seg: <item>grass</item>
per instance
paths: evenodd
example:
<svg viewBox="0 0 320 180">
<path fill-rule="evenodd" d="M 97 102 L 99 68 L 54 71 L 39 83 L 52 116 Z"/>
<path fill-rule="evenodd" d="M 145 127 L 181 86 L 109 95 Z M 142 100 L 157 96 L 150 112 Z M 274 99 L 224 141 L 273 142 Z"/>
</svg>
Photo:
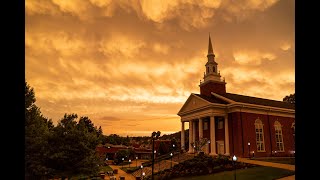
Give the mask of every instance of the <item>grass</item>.
<svg viewBox="0 0 320 180">
<path fill-rule="evenodd" d="M 105 171 L 103 172 L 112 171 L 114 170 L 109 166 L 100 166 L 100 171 Z"/>
<path fill-rule="evenodd" d="M 253 160 L 263 161 L 270 162 L 285 164 L 295 165 L 295 159 L 294 157 L 290 158 L 292 157 L 277 157 L 273 158 L 257 158 Z"/>
<path fill-rule="evenodd" d="M 92 179 L 90 180 L 97 179 L 102 180 L 102 178 L 98 177 L 92 177 L 85 175 L 77 175 L 72 177 L 69 179 L 74 180 L 80 180 L 84 179 L 82 180 L 88 179 Z M 100 166 L 100 168 L 99 172 L 103 171 L 105 172 L 109 171 L 113 171 L 113 169 L 109 166 Z"/>
<path fill-rule="evenodd" d="M 258 180 L 256 179 L 263 180 L 272 180 L 288 176 L 293 175 L 296 173 L 293 171 L 277 168 L 262 166 L 256 166 L 258 167 L 254 167 L 246 169 L 238 169 L 236 172 L 236 179 L 239 180 Z M 186 177 L 176 178 L 173 180 L 213 180 L 211 179 L 218 180 L 229 180 L 234 178 L 234 171 L 226 171 L 218 173 L 208 175 L 198 176 Z"/>
</svg>

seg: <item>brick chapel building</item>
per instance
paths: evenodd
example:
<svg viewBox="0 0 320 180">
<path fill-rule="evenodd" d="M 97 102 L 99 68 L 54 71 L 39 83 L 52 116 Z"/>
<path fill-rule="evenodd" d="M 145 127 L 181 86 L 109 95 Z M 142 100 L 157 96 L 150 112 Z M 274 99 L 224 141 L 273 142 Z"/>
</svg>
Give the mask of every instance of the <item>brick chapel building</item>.
<svg viewBox="0 0 320 180">
<path fill-rule="evenodd" d="M 215 60 L 215 55 L 213 51 L 210 35 L 209 36 L 209 42 L 207 60 L 205 67 L 204 81 L 200 83 L 200 94 L 191 93 L 186 101 L 178 113 L 181 118 L 181 150 L 189 149 L 188 152 L 193 154 L 194 150 L 191 144 L 203 138 L 208 140 L 207 144 L 202 149 L 205 153 L 213 155 L 221 154 L 228 155 L 235 155 L 239 157 L 258 157 L 281 156 L 293 156 L 295 152 L 294 127 L 295 117 L 295 105 L 286 102 L 247 96 L 226 92 L 226 81 L 222 80 L 218 68 L 218 64 Z M 189 122 L 189 147 L 185 147 L 185 133 L 184 124 Z"/>
</svg>

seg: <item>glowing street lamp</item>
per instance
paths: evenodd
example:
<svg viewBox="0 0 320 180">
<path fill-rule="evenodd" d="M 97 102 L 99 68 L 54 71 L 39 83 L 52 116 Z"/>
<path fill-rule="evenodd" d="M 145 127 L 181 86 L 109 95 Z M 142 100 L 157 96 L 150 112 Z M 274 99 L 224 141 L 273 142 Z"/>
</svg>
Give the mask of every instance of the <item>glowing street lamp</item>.
<svg viewBox="0 0 320 180">
<path fill-rule="evenodd" d="M 170 153 L 171 159 L 171 169 L 172 167 L 172 161 L 173 153 Z"/>
<path fill-rule="evenodd" d="M 142 178 L 144 179 L 145 173 L 144 171 L 142 174 Z"/>
<path fill-rule="evenodd" d="M 249 158 L 251 158 L 250 155 L 250 142 L 248 142 L 248 146 Z"/>
<path fill-rule="evenodd" d="M 237 157 L 235 155 L 232 157 L 234 168 L 234 179 L 236 180 L 236 166 L 235 162 L 237 161 Z"/>
<path fill-rule="evenodd" d="M 137 166 L 137 162 L 138 156 L 136 156 L 136 168 Z"/>
<path fill-rule="evenodd" d="M 124 158 L 122 158 L 122 167 L 123 169 Z"/>
<path fill-rule="evenodd" d="M 142 179 L 143 172 L 142 174 L 143 170 L 143 165 L 140 166 L 141 170 L 141 177 Z"/>
<path fill-rule="evenodd" d="M 131 160 L 130 158 L 129 161 L 129 167 L 130 169 Z"/>
</svg>

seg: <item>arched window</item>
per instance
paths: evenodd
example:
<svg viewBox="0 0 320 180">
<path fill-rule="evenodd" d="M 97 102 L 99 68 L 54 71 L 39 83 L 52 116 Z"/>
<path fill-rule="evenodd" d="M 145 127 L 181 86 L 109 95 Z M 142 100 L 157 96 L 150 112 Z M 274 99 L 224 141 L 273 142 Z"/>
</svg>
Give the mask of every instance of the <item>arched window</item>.
<svg viewBox="0 0 320 180">
<path fill-rule="evenodd" d="M 264 134 L 262 121 L 258 118 L 255 122 L 255 126 L 256 138 L 257 151 L 259 152 L 263 152 L 265 151 L 264 138 Z"/>
<path fill-rule="evenodd" d="M 216 72 L 214 65 L 213 67 L 213 72 Z"/>
<path fill-rule="evenodd" d="M 277 150 L 278 151 L 284 151 L 284 146 L 283 142 L 282 129 L 281 125 L 279 121 L 275 121 L 274 125 L 275 129 L 276 144 Z"/>
<path fill-rule="evenodd" d="M 207 73 L 209 73 L 209 67 L 207 67 Z"/>
</svg>

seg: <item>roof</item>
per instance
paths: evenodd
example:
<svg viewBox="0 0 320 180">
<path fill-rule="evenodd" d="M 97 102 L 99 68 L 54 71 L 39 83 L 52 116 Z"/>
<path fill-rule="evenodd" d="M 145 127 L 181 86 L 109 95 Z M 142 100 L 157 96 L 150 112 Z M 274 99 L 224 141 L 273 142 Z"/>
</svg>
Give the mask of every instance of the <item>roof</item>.
<svg viewBox="0 0 320 180">
<path fill-rule="evenodd" d="M 260 105 L 264 106 L 268 106 L 282 108 L 291 109 L 295 109 L 295 105 L 287 102 L 267 99 L 255 97 L 241 95 L 237 94 L 228 93 L 224 94 L 219 94 L 219 95 L 231 100 L 238 102 L 250 104 Z M 221 99 L 214 96 L 208 96 L 197 94 L 193 94 L 199 97 L 212 103 L 225 104 L 229 104 L 229 103 Z"/>
<path fill-rule="evenodd" d="M 266 99 L 255 97 L 241 95 L 229 93 L 224 94 L 226 95 L 221 95 L 223 96 L 234 101 L 239 102 L 251 104 L 267 106 L 283 108 L 290 109 L 295 109 L 295 105 L 287 102 L 282 101 L 278 101 L 274 100 Z"/>
<path fill-rule="evenodd" d="M 212 103 L 224 104 L 228 104 L 228 103 L 214 96 L 209 96 L 211 97 L 207 96 L 198 94 L 193 94 L 199 97 Z"/>
</svg>

